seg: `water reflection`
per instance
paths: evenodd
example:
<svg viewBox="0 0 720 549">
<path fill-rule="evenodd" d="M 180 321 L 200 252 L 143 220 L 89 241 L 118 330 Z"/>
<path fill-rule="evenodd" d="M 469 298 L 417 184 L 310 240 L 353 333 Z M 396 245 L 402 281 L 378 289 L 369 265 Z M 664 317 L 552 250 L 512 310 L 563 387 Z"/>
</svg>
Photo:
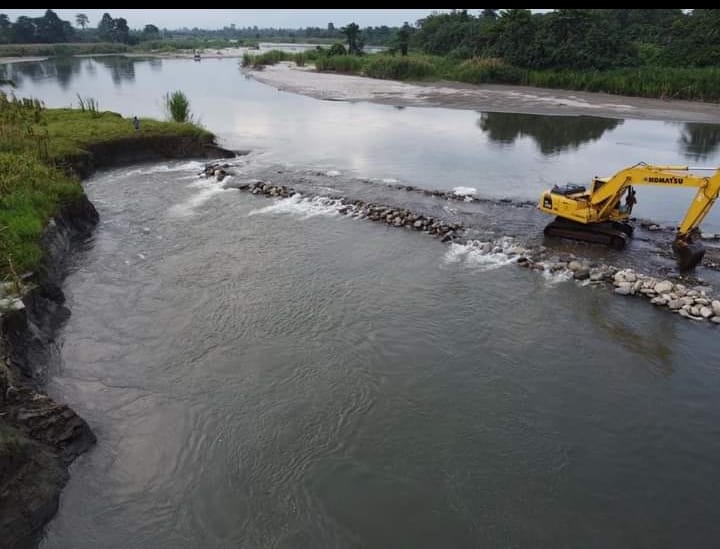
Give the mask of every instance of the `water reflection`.
<svg viewBox="0 0 720 549">
<path fill-rule="evenodd" d="M 121 56 L 100 56 L 91 59 L 75 57 L 58 57 L 37 62 L 22 62 L 4 65 L 0 65 L 0 77 L 13 80 L 18 86 L 22 86 L 24 79 L 35 83 L 46 80 L 56 80 L 62 89 L 67 89 L 75 79 L 84 75 L 93 78 L 96 74 L 98 66 L 106 68 L 110 74 L 113 82 L 117 87 L 124 83 L 131 83 L 135 81 L 135 65 L 139 63 L 148 63 L 154 71 L 162 70 L 162 58 L 137 58 Z"/>
<path fill-rule="evenodd" d="M 488 112 L 482 113 L 477 122 L 478 126 L 485 132 L 491 141 L 505 145 L 512 144 L 520 137 L 529 136 L 534 140 L 543 154 L 550 155 L 570 149 L 576 149 L 582 144 L 600 139 L 605 132 L 614 129 L 623 123 L 623 120 L 584 116 L 550 116 L 530 114 Z"/>
<path fill-rule="evenodd" d="M 135 81 L 135 65 L 138 61 L 137 59 L 123 56 L 109 56 L 107 57 L 100 57 L 96 59 L 99 64 L 109 69 L 114 84 L 117 86 L 121 85 L 124 81 L 131 83 Z"/>
<path fill-rule="evenodd" d="M 716 152 L 720 146 L 720 125 L 697 123 L 685 123 L 679 141 L 685 155 L 694 160 L 704 160 Z"/>
</svg>

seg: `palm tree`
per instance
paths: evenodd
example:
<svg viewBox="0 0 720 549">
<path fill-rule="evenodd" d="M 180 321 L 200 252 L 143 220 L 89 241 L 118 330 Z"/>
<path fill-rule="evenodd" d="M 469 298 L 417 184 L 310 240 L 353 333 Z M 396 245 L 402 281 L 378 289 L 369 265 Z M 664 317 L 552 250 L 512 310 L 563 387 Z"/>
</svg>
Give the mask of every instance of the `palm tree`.
<svg viewBox="0 0 720 549">
<path fill-rule="evenodd" d="M 346 35 L 348 42 L 348 51 L 351 55 L 360 53 L 360 49 L 358 45 L 359 31 L 359 26 L 353 22 L 346 26 L 341 28 L 341 32 Z"/>
<path fill-rule="evenodd" d="M 82 13 L 78 13 L 76 16 L 76 21 L 77 25 L 81 27 L 84 30 L 89 21 L 89 20 L 86 14 Z"/>
</svg>

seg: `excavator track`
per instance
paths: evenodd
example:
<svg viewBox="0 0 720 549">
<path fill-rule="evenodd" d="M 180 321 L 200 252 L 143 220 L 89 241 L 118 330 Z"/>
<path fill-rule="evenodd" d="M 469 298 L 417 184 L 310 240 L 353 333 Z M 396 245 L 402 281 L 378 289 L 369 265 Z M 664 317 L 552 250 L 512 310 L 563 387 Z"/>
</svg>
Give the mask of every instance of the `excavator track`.
<svg viewBox="0 0 720 549">
<path fill-rule="evenodd" d="M 631 237 L 633 233 L 633 228 L 629 224 L 617 222 L 608 222 L 589 224 L 584 224 L 558 217 L 544 228 L 544 234 L 547 236 L 566 238 L 581 241 L 603 244 L 618 250 L 624 248 Z"/>
</svg>

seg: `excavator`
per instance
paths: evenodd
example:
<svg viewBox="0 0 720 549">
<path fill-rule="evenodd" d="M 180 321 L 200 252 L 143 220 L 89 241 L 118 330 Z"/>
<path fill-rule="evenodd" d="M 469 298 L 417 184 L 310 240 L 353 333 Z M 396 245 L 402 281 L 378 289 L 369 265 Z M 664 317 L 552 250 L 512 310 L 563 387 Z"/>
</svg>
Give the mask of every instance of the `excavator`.
<svg viewBox="0 0 720 549">
<path fill-rule="evenodd" d="M 720 168 L 692 168 L 676 165 L 650 165 L 642 162 L 624 169 L 609 177 L 595 177 L 588 188 L 578 184 L 557 185 L 542 194 L 538 206 L 539 210 L 557 217 L 544 230 L 545 235 L 605 244 L 617 249 L 623 249 L 633 234 L 633 227 L 629 222 L 633 206 L 636 202 L 634 186 L 647 185 L 665 187 L 697 187 L 697 192 L 684 218 L 678 228 L 672 247 L 677 257 L 680 270 L 691 270 L 702 261 L 705 251 L 700 239 L 700 224 L 710 211 L 720 192 Z M 697 175 L 689 170 L 715 172 L 708 176 Z"/>
</svg>

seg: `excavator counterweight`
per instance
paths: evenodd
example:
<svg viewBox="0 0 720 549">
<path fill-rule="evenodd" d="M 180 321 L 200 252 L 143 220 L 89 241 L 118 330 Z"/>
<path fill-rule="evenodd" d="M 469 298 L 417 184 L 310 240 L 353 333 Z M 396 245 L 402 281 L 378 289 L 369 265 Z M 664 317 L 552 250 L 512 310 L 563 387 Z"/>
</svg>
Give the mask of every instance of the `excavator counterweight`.
<svg viewBox="0 0 720 549">
<path fill-rule="evenodd" d="M 636 198 L 635 186 L 648 185 L 666 187 L 697 187 L 697 192 L 684 218 L 678 228 L 677 234 L 672 246 L 681 270 L 691 270 L 702 261 L 705 251 L 700 240 L 699 226 L 712 207 L 720 192 L 720 168 L 695 168 L 694 171 L 709 170 L 715 172 L 709 176 L 700 176 L 690 172 L 688 166 L 655 166 L 641 163 L 623 170 L 610 177 L 595 177 L 588 187 L 570 183 L 562 187 L 556 186 L 544 192 L 538 204 L 539 210 L 557 217 L 545 229 L 546 235 L 604 244 L 621 250 L 634 233 L 629 221 Z"/>
</svg>

